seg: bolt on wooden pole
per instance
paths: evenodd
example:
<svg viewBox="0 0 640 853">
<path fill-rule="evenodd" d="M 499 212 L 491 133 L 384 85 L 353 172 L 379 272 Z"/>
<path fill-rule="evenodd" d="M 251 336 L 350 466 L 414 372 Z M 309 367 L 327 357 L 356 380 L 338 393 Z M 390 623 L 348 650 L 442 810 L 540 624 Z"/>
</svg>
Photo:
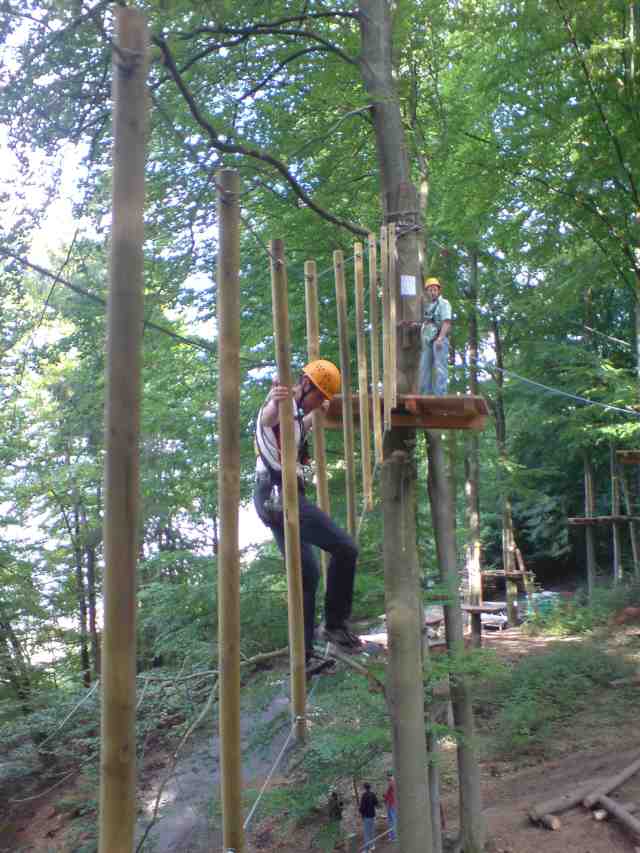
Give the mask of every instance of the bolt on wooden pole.
<svg viewBox="0 0 640 853">
<path fill-rule="evenodd" d="M 333 254 L 337 309 L 340 359 L 340 367 L 342 379 L 343 430 L 345 465 L 347 513 L 347 529 L 351 536 L 356 537 L 356 488 L 354 446 L 354 431 L 352 402 L 350 356 L 346 290 L 343 252 L 337 249 Z"/>
<path fill-rule="evenodd" d="M 136 566 L 138 546 L 139 490 L 139 441 L 143 307 L 144 170 L 148 104 L 146 86 L 149 38 L 145 18 L 137 9 L 115 7 L 116 37 L 113 59 L 113 157 L 112 230 L 107 321 L 107 368 L 105 422 L 105 483 L 104 550 L 105 554 L 100 786 L 99 848 L 102 853 L 132 853 L 136 813 L 135 783 L 136 773 L 135 713 L 136 699 Z"/>
<path fill-rule="evenodd" d="M 303 741 L 306 730 L 305 719 L 306 697 L 303 600 L 298 501 L 297 460 L 294 425 L 294 413 L 291 399 L 279 403 L 279 414 L 282 466 L 282 489 L 286 561 L 288 585 L 288 613 L 292 706 L 297 738 Z M 292 387 L 294 383 L 292 378 L 288 306 L 288 285 L 283 240 L 272 240 L 270 245 L 272 296 L 274 316 L 274 326 L 278 375 L 281 384 Z"/>
<path fill-rule="evenodd" d="M 308 349 L 308 357 L 310 361 L 316 360 L 321 357 L 320 351 L 319 318 L 317 281 L 317 268 L 315 260 L 307 260 L 304 265 L 306 308 L 306 318 Z M 330 503 L 327 474 L 325 433 L 324 424 L 324 414 L 317 409 L 312 416 L 316 487 L 318 505 L 325 513 L 330 514 Z M 328 563 L 328 554 L 321 549 L 320 556 L 323 582 L 326 589 L 326 575 Z"/>
<path fill-rule="evenodd" d="M 240 216 L 239 201 L 240 183 L 238 171 L 223 168 L 217 173 L 219 238 L 217 289 L 219 368 L 218 416 L 219 458 L 218 490 L 219 498 L 218 601 L 219 693 L 220 712 L 219 717 L 222 815 L 224 848 L 240 853 L 244 850 L 240 716 L 240 581 L 239 526 L 241 440 L 240 415 L 240 293 L 239 280 L 240 258 Z"/>
<path fill-rule="evenodd" d="M 369 315 L 371 330 L 371 342 L 370 346 L 371 360 L 372 392 L 373 423 L 375 460 L 377 464 L 381 464 L 383 455 L 382 440 L 382 422 L 380 404 L 380 354 L 379 347 L 380 335 L 378 293 L 377 246 L 375 234 L 368 234 L 369 304 Z"/>
<path fill-rule="evenodd" d="M 373 508 L 373 492 L 371 462 L 370 423 L 367 360 L 365 331 L 364 296 L 364 274 L 363 247 L 361 243 L 355 243 L 354 248 L 355 311 L 359 398 L 363 503 L 365 510 L 370 512 Z"/>
</svg>

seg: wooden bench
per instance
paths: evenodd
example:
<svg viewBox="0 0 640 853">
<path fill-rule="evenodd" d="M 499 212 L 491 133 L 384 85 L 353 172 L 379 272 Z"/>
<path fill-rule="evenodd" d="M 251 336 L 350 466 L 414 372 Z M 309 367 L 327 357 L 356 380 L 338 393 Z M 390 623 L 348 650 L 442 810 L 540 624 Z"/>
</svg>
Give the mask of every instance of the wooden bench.
<svg viewBox="0 0 640 853">
<path fill-rule="evenodd" d="M 472 646 L 478 648 L 482 646 L 482 614 L 495 614 L 503 612 L 506 608 L 501 604 L 486 604 L 484 605 L 462 605 L 462 611 L 470 614 L 471 620 L 471 624 Z"/>
</svg>

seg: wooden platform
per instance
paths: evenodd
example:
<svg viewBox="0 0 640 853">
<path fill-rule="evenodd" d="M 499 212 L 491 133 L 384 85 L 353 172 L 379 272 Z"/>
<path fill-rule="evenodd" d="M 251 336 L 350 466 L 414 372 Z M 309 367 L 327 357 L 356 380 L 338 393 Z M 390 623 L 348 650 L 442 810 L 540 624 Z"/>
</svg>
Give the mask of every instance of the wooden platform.
<svg viewBox="0 0 640 853">
<path fill-rule="evenodd" d="M 486 401 L 480 396 L 462 396 L 452 395 L 442 396 L 398 395 L 398 407 L 392 410 L 391 417 L 392 427 L 402 427 L 420 429 L 449 429 L 484 430 L 489 412 Z M 342 395 L 336 395 L 331 401 L 329 408 L 325 415 L 325 427 L 337 429 L 342 427 L 342 412 L 343 402 Z M 355 426 L 359 425 L 359 399 L 355 393 L 351 399 Z M 372 410 L 372 398 L 370 394 L 369 399 L 370 413 Z M 381 411 L 384 406 L 381 399 Z"/>
<path fill-rule="evenodd" d="M 582 517 L 568 518 L 567 520 L 569 525 L 576 526 L 593 526 L 601 524 L 609 524 L 633 522 L 640 522 L 640 517 L 632 516 L 625 516 L 617 515 L 615 516 L 604 516 Z"/>
<path fill-rule="evenodd" d="M 640 464 L 640 450 L 616 450 L 616 457 L 619 463 L 624 464 Z"/>
</svg>

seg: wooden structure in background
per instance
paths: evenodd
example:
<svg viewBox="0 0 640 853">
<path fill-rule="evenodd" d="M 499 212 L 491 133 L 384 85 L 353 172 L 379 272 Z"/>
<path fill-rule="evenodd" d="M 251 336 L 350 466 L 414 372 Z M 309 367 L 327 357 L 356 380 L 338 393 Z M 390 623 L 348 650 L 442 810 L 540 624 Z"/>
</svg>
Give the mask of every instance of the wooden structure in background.
<svg viewBox="0 0 640 853">
<path fill-rule="evenodd" d="M 623 464 L 640 464 L 640 450 L 616 450 L 616 456 L 618 463 Z"/>
<path fill-rule="evenodd" d="M 570 526 L 575 526 L 584 527 L 589 526 L 608 525 L 619 524 L 629 522 L 640 522 L 640 516 L 612 515 L 610 516 L 573 517 L 568 518 L 567 521 Z"/>
</svg>

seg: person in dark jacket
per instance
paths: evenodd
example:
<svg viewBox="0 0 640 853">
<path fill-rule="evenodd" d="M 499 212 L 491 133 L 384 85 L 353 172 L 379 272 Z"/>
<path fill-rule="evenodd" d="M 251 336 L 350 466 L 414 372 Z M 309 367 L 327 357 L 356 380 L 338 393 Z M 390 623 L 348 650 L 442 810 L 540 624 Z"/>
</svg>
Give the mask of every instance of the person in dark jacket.
<svg viewBox="0 0 640 853">
<path fill-rule="evenodd" d="M 370 783 L 364 783 L 364 791 L 361 797 L 359 807 L 359 811 L 363 821 L 364 847 L 365 851 L 373 851 L 375 848 L 374 842 L 375 830 L 375 821 L 376 809 L 379 804 L 376 794 L 372 791 Z"/>
</svg>

